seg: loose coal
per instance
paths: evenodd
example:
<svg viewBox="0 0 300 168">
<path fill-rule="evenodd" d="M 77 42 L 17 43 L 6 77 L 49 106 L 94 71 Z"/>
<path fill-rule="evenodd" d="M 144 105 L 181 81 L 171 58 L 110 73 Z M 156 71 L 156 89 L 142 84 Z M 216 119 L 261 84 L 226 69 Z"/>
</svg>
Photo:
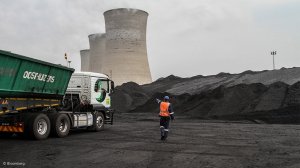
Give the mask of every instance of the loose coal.
<svg viewBox="0 0 300 168">
<path fill-rule="evenodd" d="M 145 104 L 149 98 L 148 94 L 146 92 L 142 87 L 137 84 L 133 82 L 129 82 L 117 87 L 116 87 L 114 92 L 111 96 L 112 100 L 112 106 L 116 111 L 117 112 L 127 112 L 133 110 L 138 106 Z"/>
<path fill-rule="evenodd" d="M 116 88 L 115 92 L 112 94 L 113 106 L 118 112 L 158 112 L 159 110 L 156 100 L 156 98 L 162 99 L 166 95 L 171 97 L 171 101 L 177 114 L 182 114 L 197 118 L 213 119 L 248 120 L 261 120 L 268 123 L 300 123 L 299 109 L 300 105 L 300 81 L 300 68 L 291 68 L 272 71 L 262 71 L 260 72 L 246 71 L 240 74 L 235 74 L 221 73 L 217 75 L 207 76 L 197 76 L 190 78 L 181 78 L 174 76 L 170 76 L 166 78 L 160 79 L 150 84 L 140 86 L 132 82 L 124 84 Z"/>
</svg>

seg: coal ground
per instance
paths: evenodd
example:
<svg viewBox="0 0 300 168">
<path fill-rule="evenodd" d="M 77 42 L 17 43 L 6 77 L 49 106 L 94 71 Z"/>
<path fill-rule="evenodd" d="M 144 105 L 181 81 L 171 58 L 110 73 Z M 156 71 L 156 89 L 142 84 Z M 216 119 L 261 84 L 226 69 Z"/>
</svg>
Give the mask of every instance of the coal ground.
<svg viewBox="0 0 300 168">
<path fill-rule="evenodd" d="M 176 167 L 181 168 L 186 167 L 191 168 L 195 167 L 216 168 L 300 168 L 300 125 L 262 124 L 255 124 L 248 121 L 239 121 L 231 122 L 219 120 L 201 120 L 177 115 L 175 121 L 171 123 L 170 137 L 164 142 L 159 139 L 159 126 L 157 113 L 128 113 L 116 114 L 115 124 L 111 126 L 107 125 L 105 130 L 100 132 L 72 131 L 68 137 L 64 138 L 55 138 L 51 137 L 43 141 L 35 141 L 23 139 L 17 136 L 8 138 L 0 137 L 0 167 L 70 167 L 74 168 L 81 167 L 98 167 L 102 168 L 110 167 L 114 168 L 125 167 L 131 168 L 140 167 L 158 168 L 159 167 Z M 13 163 L 21 163 L 26 166 L 4 166 Z"/>
</svg>

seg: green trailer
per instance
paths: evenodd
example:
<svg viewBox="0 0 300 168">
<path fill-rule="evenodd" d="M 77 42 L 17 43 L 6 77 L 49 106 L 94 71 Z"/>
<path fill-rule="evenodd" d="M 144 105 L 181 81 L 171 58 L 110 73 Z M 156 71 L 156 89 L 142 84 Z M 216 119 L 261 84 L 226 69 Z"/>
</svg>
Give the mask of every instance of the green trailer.
<svg viewBox="0 0 300 168">
<path fill-rule="evenodd" d="M 59 106 L 60 102 L 63 97 L 65 93 L 71 76 L 75 69 L 68 68 L 60 65 L 53 64 L 35 59 L 4 51 L 0 51 L 0 115 L 6 113 L 23 110 L 34 109 L 38 107 L 53 106 Z"/>
<path fill-rule="evenodd" d="M 3 51 L 0 50 L 0 98 L 13 98 L 11 97 L 22 98 L 59 98 L 63 97 L 65 93 L 71 76 L 74 70 L 63 66 L 49 63 L 31 58 Z"/>
</svg>

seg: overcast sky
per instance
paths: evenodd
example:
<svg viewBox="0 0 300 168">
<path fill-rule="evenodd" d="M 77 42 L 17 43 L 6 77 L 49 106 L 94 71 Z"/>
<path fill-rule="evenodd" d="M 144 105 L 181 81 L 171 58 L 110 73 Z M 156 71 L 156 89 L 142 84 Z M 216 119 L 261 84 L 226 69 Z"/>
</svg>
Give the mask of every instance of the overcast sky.
<svg viewBox="0 0 300 168">
<path fill-rule="evenodd" d="M 272 57 L 269 53 L 273 50 L 278 50 L 275 59 L 276 67 L 300 67 L 300 0 L 294 0 L 83 0 L 0 0 L 0 49 L 5 50 L 54 63 L 66 65 L 64 58 L 64 52 L 68 53 L 72 62 L 71 66 L 80 71 L 80 50 L 89 48 L 88 35 L 95 33 L 104 33 L 105 29 L 103 13 L 107 10 L 115 8 L 137 8 L 149 12 L 147 31 L 148 57 L 153 80 L 173 74 L 182 77 L 190 77 L 196 75 L 209 75 L 221 72 L 238 73 L 247 70 L 259 70 L 272 69 Z"/>
</svg>

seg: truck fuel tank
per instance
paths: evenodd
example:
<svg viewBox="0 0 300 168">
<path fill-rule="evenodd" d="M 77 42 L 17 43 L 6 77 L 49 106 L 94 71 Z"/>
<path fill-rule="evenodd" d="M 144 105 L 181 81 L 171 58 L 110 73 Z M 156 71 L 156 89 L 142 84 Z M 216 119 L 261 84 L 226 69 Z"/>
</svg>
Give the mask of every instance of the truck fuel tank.
<svg viewBox="0 0 300 168">
<path fill-rule="evenodd" d="M 90 113 L 80 113 L 76 114 L 75 112 L 74 117 L 74 127 L 92 126 L 93 124 L 93 115 Z"/>
</svg>

